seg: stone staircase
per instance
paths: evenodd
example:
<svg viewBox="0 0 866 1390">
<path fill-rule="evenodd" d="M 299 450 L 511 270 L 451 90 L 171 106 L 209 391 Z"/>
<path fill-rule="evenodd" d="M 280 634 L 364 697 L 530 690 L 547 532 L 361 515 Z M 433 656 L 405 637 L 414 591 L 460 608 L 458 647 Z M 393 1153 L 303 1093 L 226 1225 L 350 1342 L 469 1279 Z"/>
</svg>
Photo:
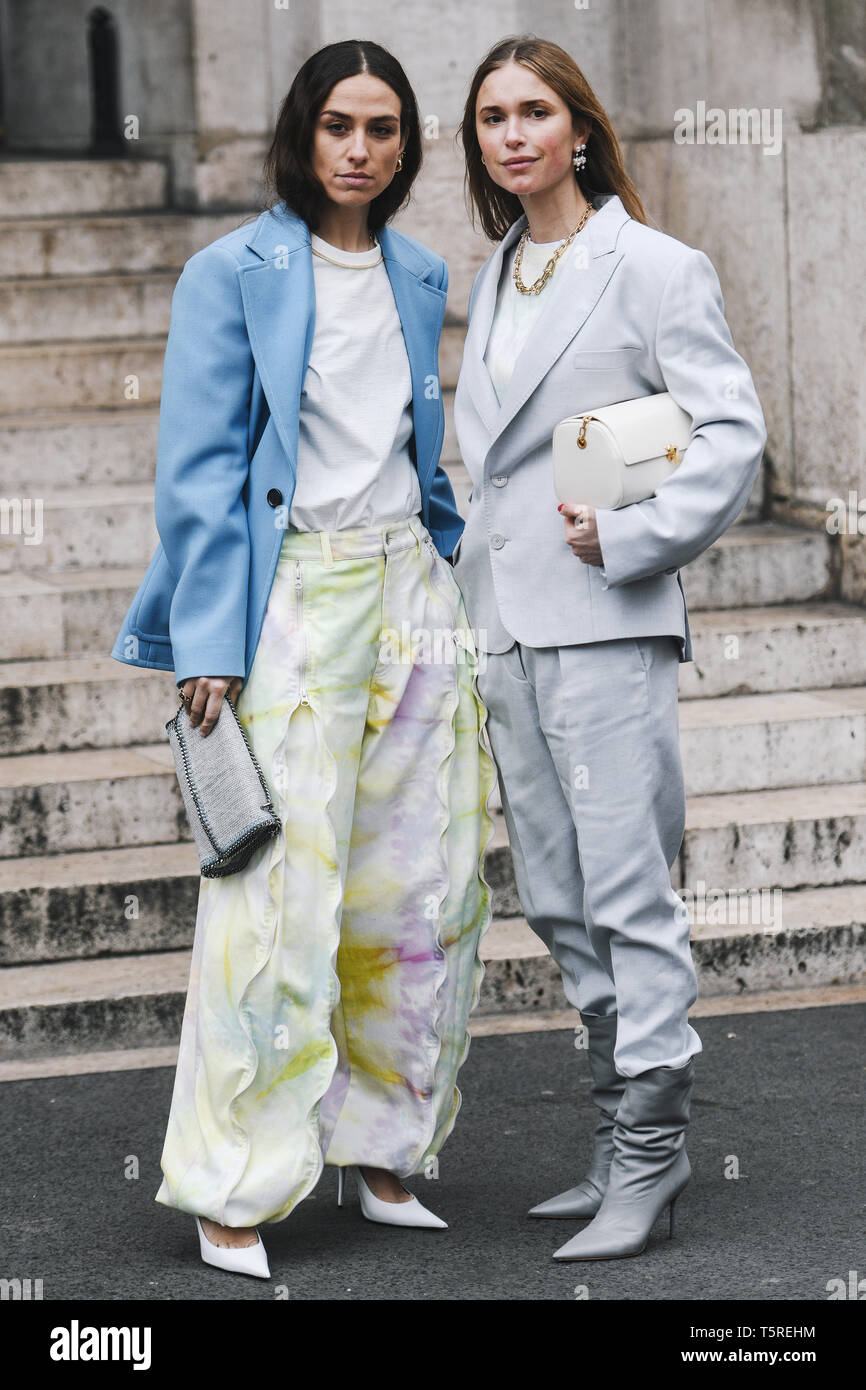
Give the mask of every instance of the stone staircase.
<svg viewBox="0 0 866 1390">
<path fill-rule="evenodd" d="M 0 263 L 0 497 L 44 500 L 42 544 L 0 529 L 0 1059 L 20 1066 L 62 1056 L 172 1047 L 179 1035 L 199 883 L 198 866 L 163 726 L 177 706 L 172 675 L 123 666 L 106 655 L 158 540 L 151 511 L 160 375 L 172 286 L 186 257 L 241 221 L 243 214 L 195 215 L 166 212 L 165 168 L 157 161 L 46 164 L 0 163 Z M 826 986 L 840 998 L 863 981 L 866 893 L 866 611 L 834 601 L 833 537 L 755 520 L 755 508 L 685 572 L 696 660 L 681 668 L 680 727 L 688 797 L 688 828 L 672 882 L 685 895 L 723 893 L 721 909 L 694 899 L 693 938 L 703 997 L 794 998 L 797 991 Z M 522 918 L 500 813 L 486 868 L 498 914 L 484 942 L 487 970 L 475 1024 L 527 1026 L 566 1007 L 558 972 Z M 443 457 L 463 505 L 468 487 L 454 444 L 450 410 L 463 330 L 453 324 L 444 331 L 442 369 L 449 424 Z"/>
</svg>

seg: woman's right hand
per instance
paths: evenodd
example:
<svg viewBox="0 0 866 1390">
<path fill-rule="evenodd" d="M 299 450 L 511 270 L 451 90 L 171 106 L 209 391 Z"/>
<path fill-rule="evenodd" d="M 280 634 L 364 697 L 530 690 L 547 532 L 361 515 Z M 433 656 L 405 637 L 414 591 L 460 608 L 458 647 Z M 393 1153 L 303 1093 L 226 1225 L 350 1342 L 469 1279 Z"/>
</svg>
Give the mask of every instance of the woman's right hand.
<svg viewBox="0 0 866 1390">
<path fill-rule="evenodd" d="M 178 688 L 185 699 L 185 704 L 190 716 L 190 722 L 193 727 L 201 726 L 201 736 L 208 736 L 218 720 L 223 698 L 227 693 L 234 705 L 243 683 L 243 677 L 210 677 L 202 676 L 197 678 L 189 678 L 181 683 Z"/>
</svg>

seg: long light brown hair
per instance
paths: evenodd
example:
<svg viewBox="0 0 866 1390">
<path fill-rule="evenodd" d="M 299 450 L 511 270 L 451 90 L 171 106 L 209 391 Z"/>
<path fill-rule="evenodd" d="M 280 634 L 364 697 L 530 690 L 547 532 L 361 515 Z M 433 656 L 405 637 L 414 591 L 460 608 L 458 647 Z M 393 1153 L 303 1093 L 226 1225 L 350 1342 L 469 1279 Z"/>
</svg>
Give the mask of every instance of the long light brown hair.
<svg viewBox="0 0 866 1390">
<path fill-rule="evenodd" d="M 639 195 L 625 169 L 621 149 L 607 114 L 580 68 L 566 51 L 553 42 L 530 35 L 509 36 L 494 45 L 477 68 L 471 83 L 458 133 L 462 140 L 466 162 L 465 184 L 474 226 L 477 211 L 484 231 L 491 240 L 500 240 L 523 211 L 519 198 L 493 181 L 481 160 L 481 150 L 476 131 L 476 106 L 480 87 L 489 73 L 512 60 L 535 72 L 567 105 L 575 121 L 588 123 L 590 127 L 585 153 L 587 162 L 577 176 L 578 185 L 588 198 L 597 193 L 617 194 L 631 218 L 646 224 L 648 220 Z"/>
</svg>

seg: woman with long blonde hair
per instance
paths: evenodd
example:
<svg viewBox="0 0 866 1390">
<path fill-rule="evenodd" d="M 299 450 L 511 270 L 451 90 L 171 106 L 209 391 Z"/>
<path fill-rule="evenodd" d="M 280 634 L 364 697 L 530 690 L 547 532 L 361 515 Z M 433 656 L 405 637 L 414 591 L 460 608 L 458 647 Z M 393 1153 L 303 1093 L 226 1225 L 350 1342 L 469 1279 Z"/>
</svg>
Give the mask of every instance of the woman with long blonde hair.
<svg viewBox="0 0 866 1390">
<path fill-rule="evenodd" d="M 591 1165 L 580 1183 L 531 1209 L 533 1217 L 592 1220 L 554 1255 L 561 1260 L 613 1258 L 641 1253 L 658 1214 L 673 1207 L 691 1174 L 685 1139 L 699 1038 L 687 1019 L 697 991 L 685 906 L 669 880 L 685 828 L 685 797 L 678 736 L 678 666 L 693 655 L 680 570 L 716 540 L 744 507 L 760 466 L 767 431 L 749 370 L 731 343 L 716 272 L 705 254 L 649 226 L 609 119 L 577 63 L 556 43 L 520 35 L 494 45 L 472 77 L 461 128 L 470 200 L 495 248 L 475 278 L 455 407 L 456 436 L 472 482 L 469 516 L 453 560 L 471 622 L 487 655 L 480 683 L 524 915 L 560 966 L 566 996 L 580 1011 L 588 1045 L 593 1099 L 599 1113 Z M 551 467 L 551 437 L 559 421 L 603 406 L 667 391 L 692 419 L 691 437 L 680 464 L 651 497 L 616 510 L 596 508 L 578 495 L 557 507 Z"/>
</svg>

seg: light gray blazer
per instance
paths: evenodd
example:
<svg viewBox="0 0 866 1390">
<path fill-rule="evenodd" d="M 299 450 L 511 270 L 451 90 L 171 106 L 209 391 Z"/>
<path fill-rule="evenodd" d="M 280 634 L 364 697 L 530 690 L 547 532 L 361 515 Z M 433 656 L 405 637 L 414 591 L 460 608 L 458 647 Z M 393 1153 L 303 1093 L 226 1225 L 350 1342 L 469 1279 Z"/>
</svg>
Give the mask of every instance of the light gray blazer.
<svg viewBox="0 0 866 1390">
<path fill-rule="evenodd" d="M 598 210 L 575 240 L 543 295 L 550 295 L 521 352 L 501 405 L 484 363 L 503 260 L 527 224 L 522 215 L 478 272 L 470 296 L 468 329 L 453 410 L 458 443 L 472 486 L 467 524 L 454 553 L 454 571 L 480 651 L 503 652 L 516 640 L 532 647 L 586 643 L 620 637 L 672 634 L 680 639 L 680 661 L 692 660 L 688 613 L 679 572 L 726 530 L 745 506 L 758 472 L 766 439 L 764 417 L 748 367 L 732 344 L 717 273 L 705 253 L 630 218 L 618 195 L 596 195 Z M 568 548 L 552 482 L 551 438 L 555 424 L 564 417 L 637 396 L 667 390 L 693 419 L 691 439 L 679 465 L 651 498 L 620 509 L 596 512 L 604 565 L 583 564 Z"/>
</svg>

